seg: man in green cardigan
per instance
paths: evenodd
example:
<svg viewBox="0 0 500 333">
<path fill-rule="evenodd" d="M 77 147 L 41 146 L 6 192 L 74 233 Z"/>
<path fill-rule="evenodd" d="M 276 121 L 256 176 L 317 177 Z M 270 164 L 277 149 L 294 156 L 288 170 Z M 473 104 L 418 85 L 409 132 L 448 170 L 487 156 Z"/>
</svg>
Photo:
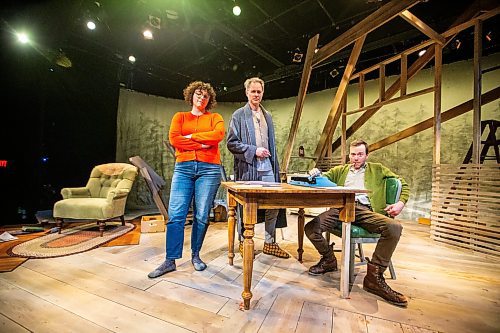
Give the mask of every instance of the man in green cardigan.
<svg viewBox="0 0 500 333">
<path fill-rule="evenodd" d="M 402 227 L 400 223 L 392 218 L 398 215 L 402 210 L 409 197 L 409 186 L 403 179 L 381 164 L 377 163 L 366 162 L 368 155 L 368 144 L 360 139 L 351 143 L 349 156 L 350 164 L 335 166 L 323 175 L 340 186 L 359 188 L 369 190 L 367 194 L 356 194 L 355 225 L 362 227 L 371 233 L 377 233 L 381 235 L 371 259 L 368 263 L 367 273 L 363 282 L 363 289 L 379 296 L 392 304 L 407 307 L 407 299 L 404 295 L 393 290 L 386 284 L 383 274 L 388 266 L 401 235 Z M 306 235 L 321 255 L 321 260 L 309 269 L 309 274 L 318 275 L 337 270 L 337 262 L 332 249 L 323 235 L 324 232 L 331 232 L 337 225 L 342 223 L 339 218 L 339 210 L 333 208 L 310 220 L 305 227 Z M 390 205 L 386 205 L 385 184 L 385 178 L 399 178 L 402 184 L 401 196 L 398 202 Z M 322 173 L 315 168 L 309 171 L 309 175 L 316 176 Z"/>
</svg>

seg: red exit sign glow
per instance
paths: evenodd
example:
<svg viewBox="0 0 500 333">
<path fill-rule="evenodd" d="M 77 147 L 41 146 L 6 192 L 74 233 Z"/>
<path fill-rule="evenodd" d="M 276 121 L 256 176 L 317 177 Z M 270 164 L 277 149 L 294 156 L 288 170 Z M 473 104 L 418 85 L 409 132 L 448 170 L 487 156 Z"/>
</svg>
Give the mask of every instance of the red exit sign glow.
<svg viewBox="0 0 500 333">
<path fill-rule="evenodd" d="M 0 160 L 0 167 L 5 168 L 7 167 L 8 161 L 6 160 Z"/>
</svg>

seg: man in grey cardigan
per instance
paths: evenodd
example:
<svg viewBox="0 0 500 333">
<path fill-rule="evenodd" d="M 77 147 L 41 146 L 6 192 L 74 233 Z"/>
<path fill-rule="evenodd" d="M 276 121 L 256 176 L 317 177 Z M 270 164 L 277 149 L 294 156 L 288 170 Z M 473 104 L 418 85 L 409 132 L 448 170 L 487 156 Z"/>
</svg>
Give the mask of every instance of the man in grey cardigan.
<svg viewBox="0 0 500 333">
<path fill-rule="evenodd" d="M 276 182 L 280 182 L 279 168 L 274 129 L 271 114 L 262 107 L 261 103 L 264 90 L 264 81 L 259 78 L 255 77 L 246 80 L 244 84 L 248 103 L 234 112 L 231 119 L 227 141 L 227 148 L 234 156 L 234 170 L 235 180 Z M 265 240 L 263 253 L 282 258 L 289 258 L 289 254 L 280 248 L 275 239 L 275 231 L 279 213 L 278 209 L 267 209 L 265 213 Z M 243 228 L 241 212 L 238 216 L 238 229 L 240 244 L 238 248 L 242 254 Z M 284 223 L 280 221 L 277 226 L 286 226 L 286 219 Z"/>
</svg>

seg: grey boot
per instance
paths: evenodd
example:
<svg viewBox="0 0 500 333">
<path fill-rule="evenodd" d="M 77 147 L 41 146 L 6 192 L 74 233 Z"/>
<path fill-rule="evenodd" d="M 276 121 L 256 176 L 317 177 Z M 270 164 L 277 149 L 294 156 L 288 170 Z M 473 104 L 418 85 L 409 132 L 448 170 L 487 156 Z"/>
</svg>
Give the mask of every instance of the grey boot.
<svg viewBox="0 0 500 333">
<path fill-rule="evenodd" d="M 175 260 L 171 259 L 166 259 L 162 264 L 153 271 L 148 274 L 149 279 L 150 278 L 155 278 L 165 274 L 169 272 L 177 270 L 176 269 L 176 267 Z"/>
<path fill-rule="evenodd" d="M 207 267 L 207 266 L 201 259 L 200 260 L 199 253 L 193 253 L 192 255 L 192 259 L 191 261 L 196 271 L 202 271 L 206 269 Z"/>
</svg>

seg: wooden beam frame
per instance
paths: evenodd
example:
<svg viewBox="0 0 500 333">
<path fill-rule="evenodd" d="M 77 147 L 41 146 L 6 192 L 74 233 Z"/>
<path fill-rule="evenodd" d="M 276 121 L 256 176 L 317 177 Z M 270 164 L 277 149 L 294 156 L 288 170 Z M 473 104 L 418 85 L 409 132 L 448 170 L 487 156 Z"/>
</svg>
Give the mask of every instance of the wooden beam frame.
<svg viewBox="0 0 500 333">
<path fill-rule="evenodd" d="M 445 45 L 451 41 L 457 33 L 474 25 L 475 20 L 484 20 L 492 17 L 500 13 L 500 5 L 494 8 L 485 12 L 474 18 L 473 18 L 479 9 L 478 2 L 473 3 L 466 12 L 465 12 L 457 19 L 452 27 L 442 34 L 446 39 Z M 425 54 L 417 59 L 407 71 L 407 80 L 408 80 L 415 76 L 434 56 L 434 46 L 432 45 L 433 41 L 430 40 L 413 47 L 405 51 L 400 54 L 383 61 L 386 64 L 401 58 L 401 54 L 408 54 L 410 51 L 413 52 L 420 49 L 424 46 L 428 46 Z M 371 118 L 380 108 L 370 110 L 361 115 L 347 130 L 346 135 L 347 139 L 351 136 Z M 400 88 L 396 86 L 401 86 L 401 77 L 391 86 L 386 90 L 386 98 L 391 98 Z M 353 75 L 352 80 L 361 74 L 365 74 L 378 68 L 378 64 Z M 340 147 L 341 142 L 341 138 L 337 138 L 332 145 L 332 149 L 333 151 Z M 377 103 L 379 101 L 375 101 L 373 104 Z"/>
<path fill-rule="evenodd" d="M 420 0 L 398 0 L 396 1 L 391 1 L 381 7 L 364 19 L 332 41 L 321 48 L 319 50 L 314 56 L 312 65 L 314 67 L 328 58 L 337 52 L 341 50 L 360 38 L 397 16 L 403 11 L 408 9 L 417 4 Z"/>
<path fill-rule="evenodd" d="M 289 166 L 291 154 L 296 136 L 300 120 L 303 107 L 312 69 L 312 59 L 316 49 L 318 43 L 319 37 L 319 33 L 309 40 L 306 56 L 304 63 L 304 67 L 298 94 L 295 106 L 294 113 L 290 130 L 288 139 L 285 148 L 282 162 L 281 169 L 287 172 Z"/>
<path fill-rule="evenodd" d="M 369 151 L 372 152 L 409 137 L 413 135 L 433 127 L 433 116 L 419 123 L 374 143 L 369 146 Z M 446 111 L 441 114 L 441 123 L 445 122 L 473 110 L 473 98 Z M 494 101 L 500 98 L 500 86 L 485 93 L 481 96 L 481 104 L 484 105 Z"/>
<path fill-rule="evenodd" d="M 379 92 L 379 99 L 372 104 L 386 102 L 400 90 L 399 99 L 412 97 L 413 93 L 407 97 L 407 82 L 413 77 L 434 58 L 436 51 L 440 53 L 436 63 L 440 65 L 436 72 L 434 88 L 428 88 L 434 92 L 435 118 L 439 121 L 441 100 L 441 77 L 442 47 L 451 41 L 457 33 L 475 24 L 476 20 L 487 19 L 496 15 L 500 12 L 500 6 L 489 6 L 488 11 L 482 13 L 473 19 L 481 5 L 479 1 L 475 1 L 455 22 L 450 29 L 440 35 L 433 30 L 407 10 L 419 2 L 418 1 L 403 0 L 389 2 L 337 38 L 320 49 L 317 53 L 312 56 L 311 67 L 313 68 L 337 52 L 341 50 L 356 40 L 349 62 L 333 101 L 328 117 L 313 158 L 318 162 L 324 155 L 327 142 L 331 149 L 327 151 L 331 152 L 340 146 L 342 141 L 344 149 L 346 140 L 374 114 L 379 110 L 381 106 L 371 107 L 353 123 L 349 129 L 345 129 L 345 119 L 343 119 L 343 128 L 342 137 L 330 144 L 334 131 L 341 116 L 347 116 L 347 110 L 342 111 L 342 97 L 346 90 L 349 81 L 360 76 L 358 101 L 359 109 L 364 108 L 364 96 L 365 74 L 375 69 L 379 69 L 381 76 L 380 87 L 384 86 L 385 76 L 381 64 L 386 65 L 397 60 L 401 60 L 401 77 L 386 90 Z M 431 39 L 409 49 L 376 65 L 353 75 L 354 65 L 359 57 L 359 50 L 355 62 L 351 61 L 357 48 L 361 49 L 367 34 L 397 15 L 401 16 L 431 38 Z M 295 137 L 303 106 L 305 96 L 299 97 L 306 92 L 311 70 L 304 65 L 304 71 L 309 72 L 302 76 L 301 86 L 295 109 L 291 132 L 287 144 L 284 162 L 287 171 Z M 426 53 L 420 57 L 408 68 L 407 58 L 408 54 L 426 48 Z M 434 160 L 439 160 L 439 144 L 435 144 Z M 440 124 L 438 129 L 435 125 L 435 134 L 440 135 Z M 361 38 L 364 40 L 359 46 Z"/>
<path fill-rule="evenodd" d="M 420 70 L 426 66 L 429 61 L 431 61 L 434 55 L 434 47 L 430 47 L 423 56 L 420 57 L 408 68 L 407 75 L 408 80 L 415 76 Z M 383 104 L 378 107 L 374 108 L 370 108 L 357 119 L 346 131 L 346 137 L 347 139 L 354 133 L 362 126 L 381 108 Z M 386 99 L 390 99 L 399 91 L 401 84 L 401 80 L 399 77 L 385 92 Z M 332 151 L 336 150 L 340 145 L 340 138 L 337 138 L 332 145 Z M 372 103 L 372 105 L 379 103 L 378 99 Z"/>
<path fill-rule="evenodd" d="M 433 92 L 435 88 L 433 87 L 428 87 L 430 88 L 425 88 L 418 91 L 398 97 L 387 100 L 370 105 L 346 112 L 347 115 L 349 115 L 361 112 L 368 110 L 377 108 L 381 108 L 382 106 L 390 104 L 408 99 L 429 93 Z"/>
<path fill-rule="evenodd" d="M 407 10 L 404 10 L 404 11 L 400 13 L 400 17 L 401 17 L 420 31 L 426 35 L 431 39 L 440 44 L 443 45 L 445 44 L 445 38 L 439 34 L 430 27 L 424 22 Z"/>
<path fill-rule="evenodd" d="M 442 34 L 446 39 L 446 45 L 450 42 L 455 35 L 463 30 L 473 26 L 475 21 L 480 20 L 484 21 L 496 15 L 500 14 L 500 7 L 497 7 L 486 12 L 480 15 L 475 18 L 469 18 L 473 15 L 468 15 L 464 18 L 465 22 L 460 21 L 462 18 L 457 20 L 459 23 L 446 31 Z M 396 55 L 382 61 L 385 65 L 387 65 L 393 62 L 401 59 L 403 55 L 407 55 L 415 52 L 430 46 L 435 42 L 432 40 L 428 40 L 409 48 L 399 54 Z M 360 74 L 367 74 L 379 68 L 380 63 L 379 63 L 355 73 L 351 78 L 352 80 L 358 78 Z"/>
<path fill-rule="evenodd" d="M 319 157 L 322 157 L 325 150 L 327 139 L 332 136 L 335 128 L 338 123 L 341 100 L 346 90 L 350 80 L 350 77 L 353 73 L 363 45 L 366 37 L 365 34 L 356 41 L 350 56 L 335 96 L 326 122 L 317 147 L 313 156 L 318 160 Z"/>
</svg>

